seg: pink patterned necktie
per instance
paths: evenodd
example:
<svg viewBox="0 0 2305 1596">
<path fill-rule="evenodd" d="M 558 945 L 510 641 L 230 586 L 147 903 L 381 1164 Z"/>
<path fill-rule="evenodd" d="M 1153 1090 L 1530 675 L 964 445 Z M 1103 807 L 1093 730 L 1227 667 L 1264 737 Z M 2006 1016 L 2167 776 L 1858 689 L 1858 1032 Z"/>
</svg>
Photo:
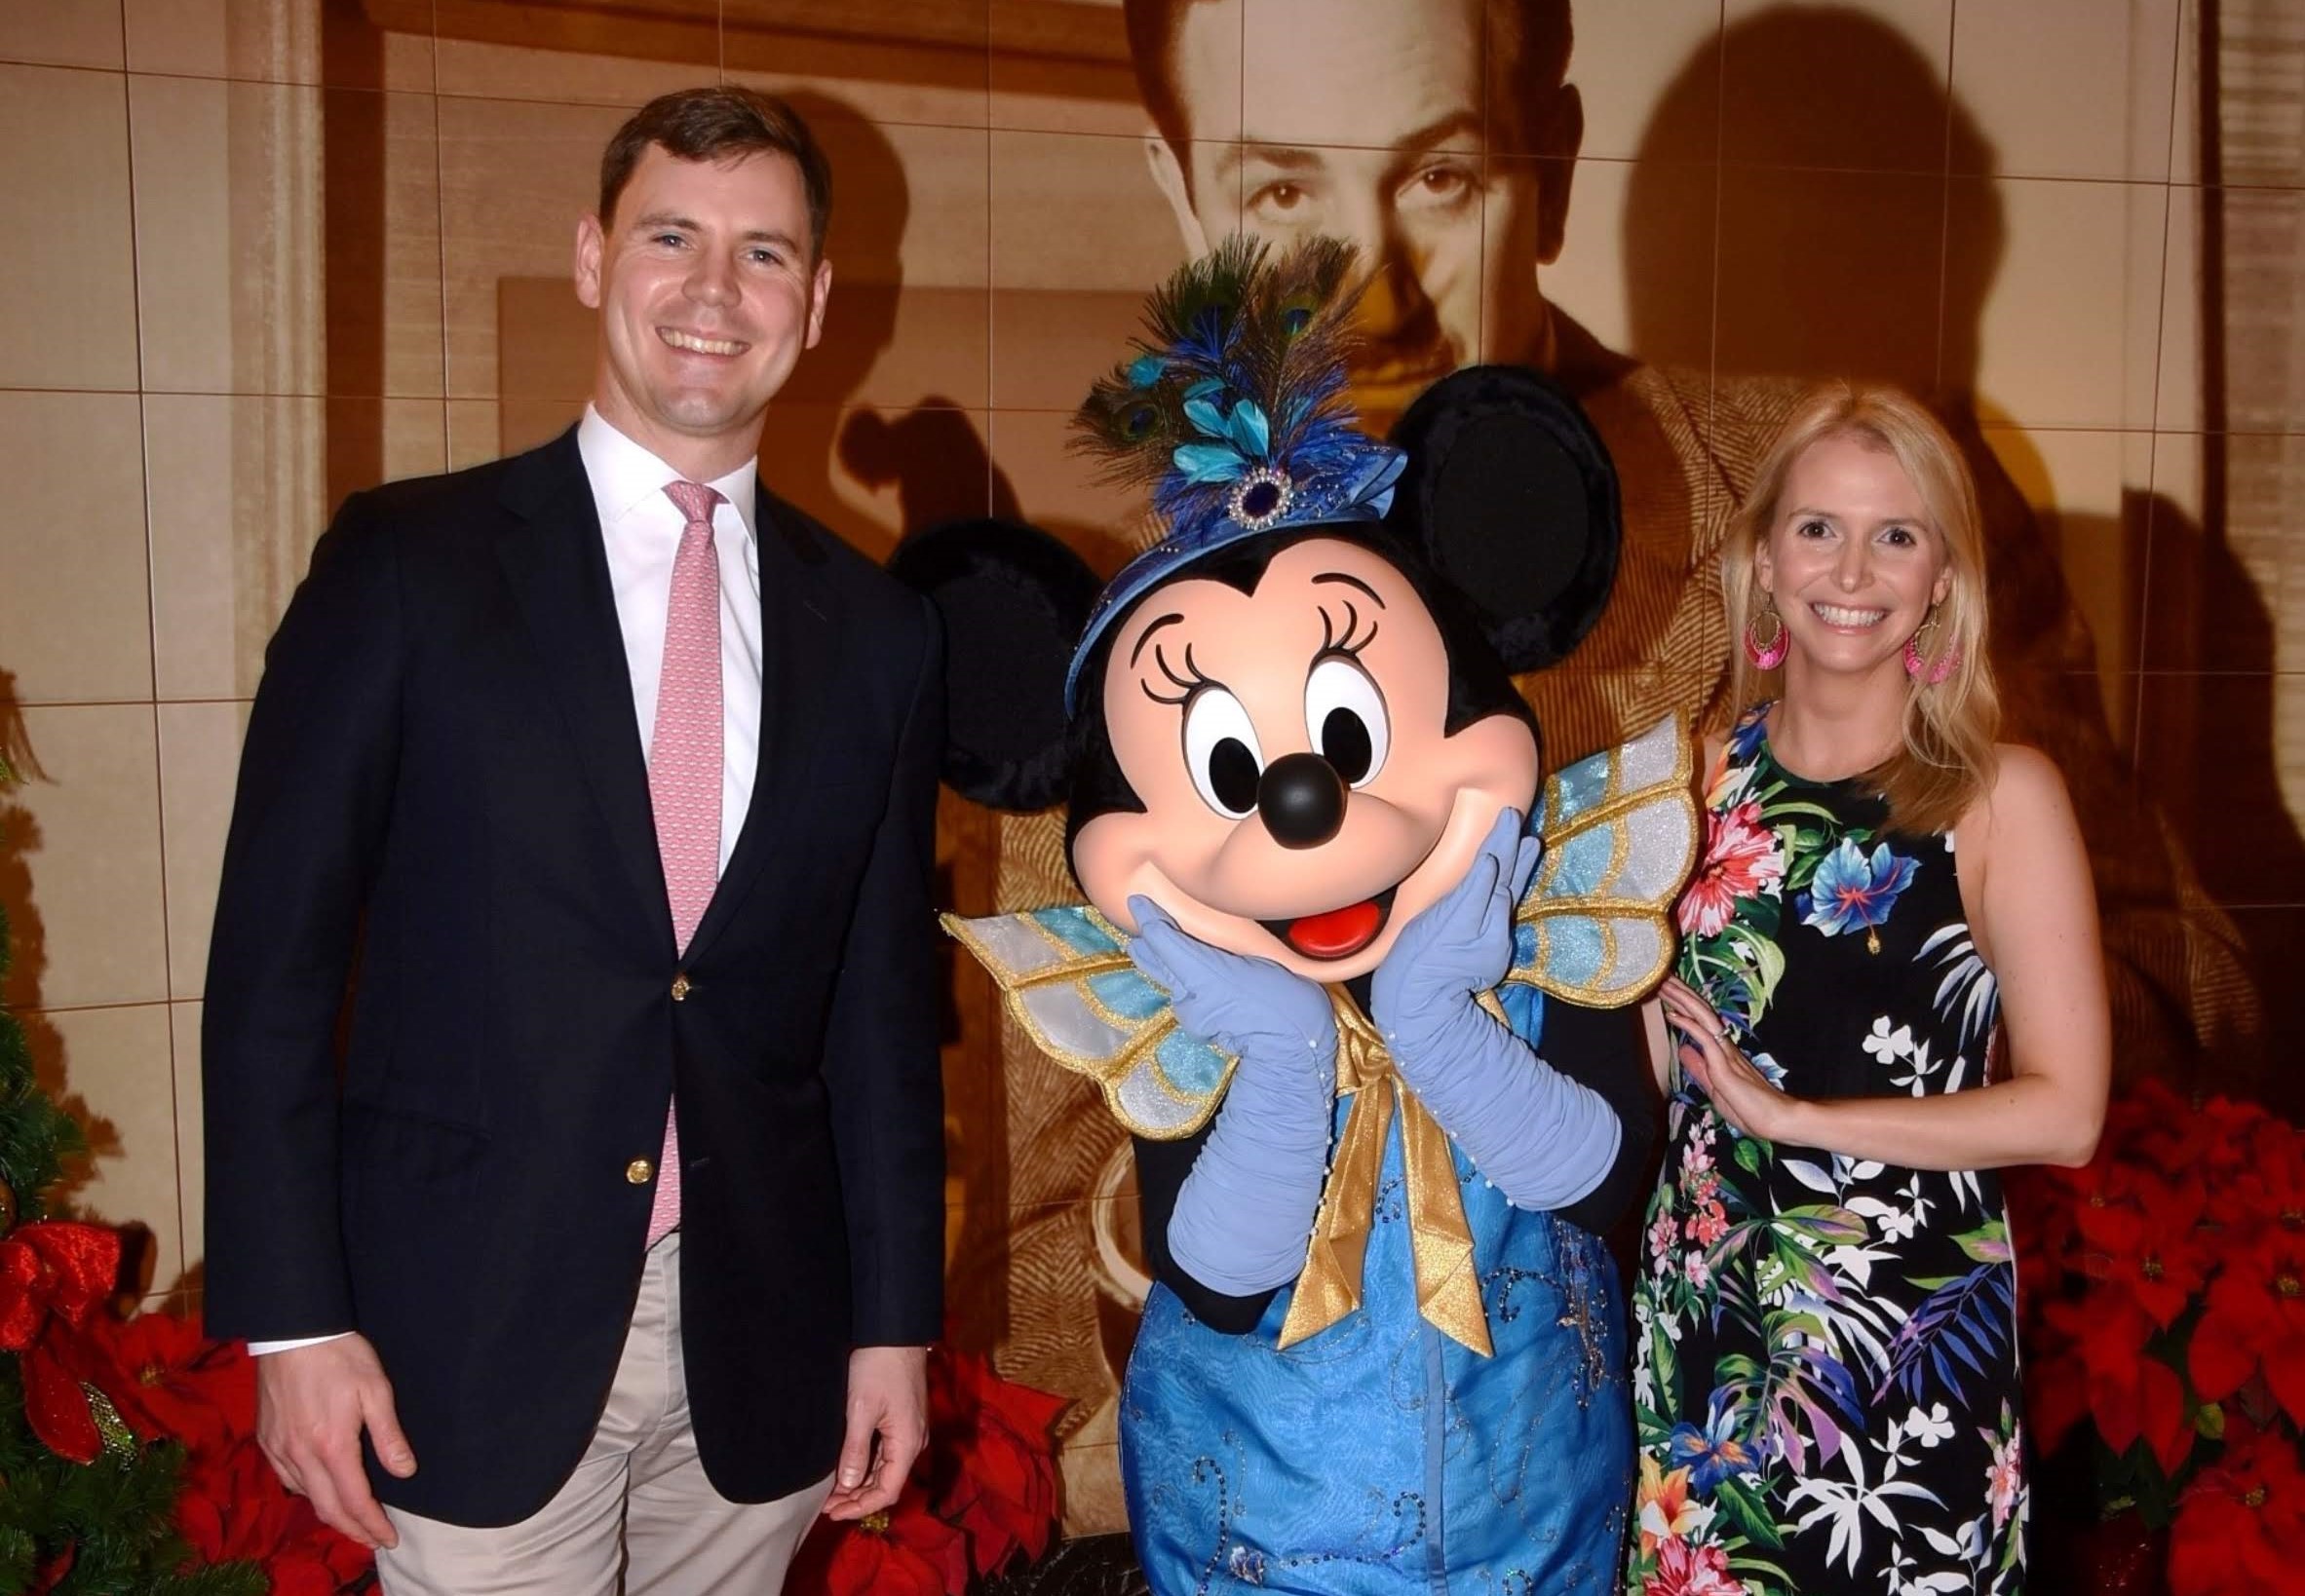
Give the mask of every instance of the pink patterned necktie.
<svg viewBox="0 0 2305 1596">
<path fill-rule="evenodd" d="M 714 891 L 718 872 L 724 770 L 719 586 L 711 515 L 723 496 L 710 487 L 681 479 L 665 487 L 686 521 L 673 566 L 658 699 L 647 765 L 660 857 L 678 948 L 684 955 Z M 680 1175 L 676 1109 L 669 1114 L 647 1235 L 651 1247 L 680 1223 Z"/>
</svg>

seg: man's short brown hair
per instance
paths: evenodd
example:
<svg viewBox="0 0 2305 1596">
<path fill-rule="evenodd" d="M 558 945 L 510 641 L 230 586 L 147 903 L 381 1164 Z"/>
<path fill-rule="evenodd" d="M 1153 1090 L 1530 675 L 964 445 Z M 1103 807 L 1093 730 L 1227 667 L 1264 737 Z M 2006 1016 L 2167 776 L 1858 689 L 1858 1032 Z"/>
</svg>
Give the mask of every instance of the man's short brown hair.
<svg viewBox="0 0 2305 1596">
<path fill-rule="evenodd" d="M 730 160 L 760 152 L 778 152 L 793 160 L 801 174 L 810 217 L 812 256 L 822 256 L 831 201 L 829 165 L 803 119 L 783 99 L 751 89 L 726 85 L 675 91 L 653 99 L 632 116 L 609 141 L 602 158 L 597 216 L 604 231 L 611 226 L 616 202 L 645 149 L 656 144 L 677 159 L 697 162 Z"/>
</svg>

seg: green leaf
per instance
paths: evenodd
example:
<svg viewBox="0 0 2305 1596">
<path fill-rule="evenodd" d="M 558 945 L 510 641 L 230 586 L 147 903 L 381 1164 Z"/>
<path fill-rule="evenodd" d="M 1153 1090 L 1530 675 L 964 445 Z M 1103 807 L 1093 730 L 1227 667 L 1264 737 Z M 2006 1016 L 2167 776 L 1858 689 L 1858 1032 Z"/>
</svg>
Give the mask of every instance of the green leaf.
<svg viewBox="0 0 2305 1596">
<path fill-rule="evenodd" d="M 1955 1239 L 1967 1256 L 1975 1262 L 1985 1264 L 2007 1264 L 2013 1261 L 2014 1255 L 2008 1236 L 2006 1224 L 1999 1220 L 1990 1220 L 1978 1229 L 1957 1235 Z"/>
<path fill-rule="evenodd" d="M 1734 1476 L 1724 1476 L 1715 1486 L 1711 1499 L 1751 1541 L 1773 1549 L 1781 1549 L 1784 1543 L 1765 1503 Z"/>
</svg>

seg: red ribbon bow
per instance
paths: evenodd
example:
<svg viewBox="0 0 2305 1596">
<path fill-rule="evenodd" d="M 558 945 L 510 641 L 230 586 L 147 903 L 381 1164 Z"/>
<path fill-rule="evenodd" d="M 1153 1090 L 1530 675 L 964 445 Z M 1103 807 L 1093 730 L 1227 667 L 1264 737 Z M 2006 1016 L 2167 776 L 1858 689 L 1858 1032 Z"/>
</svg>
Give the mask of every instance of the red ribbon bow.
<svg viewBox="0 0 2305 1596">
<path fill-rule="evenodd" d="M 70 1222 L 51 1221 L 21 1226 L 0 1240 L 0 1349 L 22 1353 L 21 1372 L 27 1417 L 37 1437 L 54 1452 L 82 1463 L 93 1462 L 102 1441 L 84 1393 L 51 1344 L 58 1324 L 76 1332 L 112 1289 L 120 1265 L 121 1242 L 116 1231 Z"/>
</svg>

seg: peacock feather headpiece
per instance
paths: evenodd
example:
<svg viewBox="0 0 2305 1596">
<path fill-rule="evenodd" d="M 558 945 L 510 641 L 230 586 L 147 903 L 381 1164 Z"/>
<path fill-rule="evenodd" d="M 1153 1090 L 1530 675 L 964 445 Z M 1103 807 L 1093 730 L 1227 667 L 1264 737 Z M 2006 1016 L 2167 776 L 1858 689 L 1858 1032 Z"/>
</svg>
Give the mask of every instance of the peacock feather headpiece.
<svg viewBox="0 0 2305 1596">
<path fill-rule="evenodd" d="M 1357 431 L 1347 397 L 1345 355 L 1354 301 L 1351 246 L 1325 237 L 1309 240 L 1277 258 L 1263 242 L 1236 236 L 1177 272 L 1150 297 L 1135 355 L 1097 382 L 1075 417 L 1077 450 L 1103 458 L 1107 481 L 1148 486 L 1162 541 L 1125 566 L 1098 596 L 1071 661 L 1065 684 L 1067 709 L 1074 707 L 1080 669 L 1103 631 L 1140 595 L 1200 556 L 1273 529 L 1382 519 L 1406 460 L 1401 452 Z"/>
</svg>

